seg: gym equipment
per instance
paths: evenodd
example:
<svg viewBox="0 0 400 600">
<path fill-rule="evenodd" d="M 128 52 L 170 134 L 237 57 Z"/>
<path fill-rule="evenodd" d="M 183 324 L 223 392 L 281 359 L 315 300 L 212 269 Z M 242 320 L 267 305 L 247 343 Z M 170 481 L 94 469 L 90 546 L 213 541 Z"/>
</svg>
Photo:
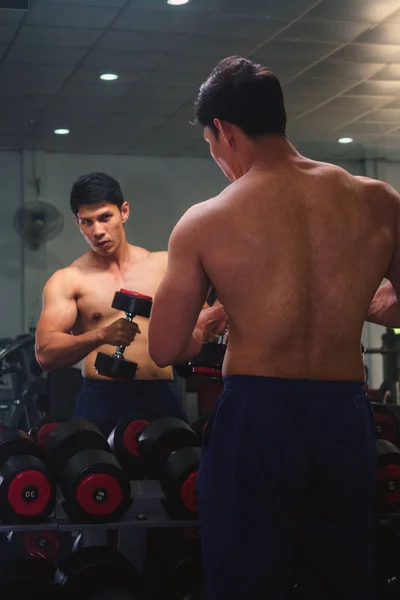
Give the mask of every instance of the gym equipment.
<svg viewBox="0 0 400 600">
<path fill-rule="evenodd" d="M 138 600 L 142 598 L 143 583 L 138 573 L 131 563 L 122 555 L 106 547 L 85 547 L 77 550 L 59 566 L 54 579 L 55 583 L 62 587 L 65 594 L 61 597 L 76 600 L 85 600 L 91 598 L 103 598 L 131 600 Z"/>
<path fill-rule="evenodd" d="M 65 559 L 71 554 L 73 542 L 70 532 L 62 532 L 54 530 L 39 530 L 35 531 L 24 531 L 12 532 L 7 536 L 17 560 L 38 559 L 53 561 L 57 564 L 61 560 Z"/>
<path fill-rule="evenodd" d="M 116 457 L 124 471 L 126 471 L 130 479 L 138 480 L 146 478 L 146 469 L 144 461 L 139 452 L 138 443 L 138 435 L 154 420 L 147 414 L 135 414 L 127 417 L 120 421 L 110 434 L 108 438 L 108 443 L 113 453 Z"/>
<path fill-rule="evenodd" d="M 116 459 L 111 453 L 106 440 L 97 427 L 92 423 L 80 420 L 75 420 L 59 424 L 47 437 L 46 446 L 46 453 L 53 473 L 57 474 L 61 484 L 61 489 L 65 500 L 63 507 L 70 519 L 79 522 L 89 522 L 104 523 L 121 518 L 131 505 L 130 482 Z"/>
<path fill-rule="evenodd" d="M 400 507 L 400 451 L 395 445 L 388 441 L 379 439 L 376 441 L 377 463 L 377 500 L 380 512 L 387 513 L 394 511 Z"/>
<path fill-rule="evenodd" d="M 55 507 L 56 490 L 50 474 L 42 460 L 40 450 L 29 435 L 22 431 L 7 430 L 0 432 L 0 518 L 5 523 L 33 523 L 45 521 Z"/>
<path fill-rule="evenodd" d="M 400 565 L 399 558 L 400 548 L 399 523 L 395 524 L 391 520 L 379 521 L 377 536 L 377 573 L 378 595 L 379 600 L 397 600 L 400 596 Z"/>
<path fill-rule="evenodd" d="M 201 458 L 201 449 L 198 447 L 187 447 L 175 451 L 168 457 L 162 470 L 160 477 L 160 484 L 163 492 L 168 500 L 172 501 L 175 505 L 187 510 L 191 513 L 198 513 L 197 493 L 196 486 L 198 470 Z"/>
<path fill-rule="evenodd" d="M 130 381 L 134 379 L 138 365 L 131 361 L 127 361 L 124 357 L 125 346 L 119 345 L 114 354 L 110 355 L 100 352 L 97 355 L 94 366 L 98 374 L 114 379 L 125 381 Z M 138 293 L 120 288 L 120 292 L 116 292 L 111 306 L 117 310 L 125 312 L 126 318 L 131 323 L 136 316 L 149 318 L 152 306 L 152 298 Z"/>
<path fill-rule="evenodd" d="M 192 421 L 191 427 L 193 430 L 199 437 L 202 440 L 209 420 L 211 416 L 211 413 L 206 413 L 206 414 L 199 416 L 193 423 Z"/>
<path fill-rule="evenodd" d="M 173 417 L 166 417 L 155 420 L 145 427 L 137 437 L 137 441 L 139 452 L 146 464 L 147 473 L 150 478 L 158 478 L 163 467 L 167 459 L 173 451 L 192 446 L 200 446 L 200 440 L 188 424 L 181 420 Z"/>
<path fill-rule="evenodd" d="M 30 559 L 9 564 L 1 579 L 1 585 L 2 597 L 6 600 L 32 600 L 47 599 L 56 600 L 58 596 L 56 587 L 52 585 L 56 569 L 54 563 L 50 561 Z"/>
<path fill-rule="evenodd" d="M 377 402 L 371 402 L 371 406 L 373 411 L 376 425 L 377 438 L 386 440 L 396 445 L 400 446 L 400 421 L 394 410 L 390 406 L 381 404 Z"/>
<path fill-rule="evenodd" d="M 228 330 L 223 335 L 219 336 L 216 342 L 205 342 L 197 356 L 189 362 L 174 366 L 177 375 L 184 378 L 203 377 L 219 380 L 222 378 L 222 367 L 226 351 L 228 338 Z"/>
<path fill-rule="evenodd" d="M 46 417 L 41 420 L 29 430 L 29 434 L 35 441 L 39 446 L 42 452 L 45 453 L 46 451 L 46 444 L 48 435 L 62 422 L 65 422 L 65 419 L 54 417 Z"/>
<path fill-rule="evenodd" d="M 46 461 L 54 475 L 58 476 L 64 465 L 75 453 L 88 449 L 92 450 L 95 449 L 109 451 L 109 447 L 105 438 L 97 427 L 92 422 L 76 419 L 61 423 L 48 434 L 46 439 L 45 450 Z"/>
</svg>

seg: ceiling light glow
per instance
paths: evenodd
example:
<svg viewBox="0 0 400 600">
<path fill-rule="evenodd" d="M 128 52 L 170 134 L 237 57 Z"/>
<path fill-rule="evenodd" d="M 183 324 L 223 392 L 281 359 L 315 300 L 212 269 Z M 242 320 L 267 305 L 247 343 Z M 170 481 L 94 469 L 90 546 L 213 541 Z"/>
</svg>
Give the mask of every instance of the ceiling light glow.
<svg viewBox="0 0 400 600">
<path fill-rule="evenodd" d="M 167 0 L 167 4 L 177 6 L 187 4 L 190 0 Z"/>
<path fill-rule="evenodd" d="M 338 139 L 338 143 L 344 144 L 348 144 L 353 142 L 353 138 L 349 137 L 342 137 Z"/>
<path fill-rule="evenodd" d="M 54 130 L 54 134 L 61 135 L 66 135 L 70 133 L 70 130 L 65 128 L 59 128 Z"/>
<path fill-rule="evenodd" d="M 104 80 L 105 81 L 113 81 L 117 79 L 118 79 L 118 75 L 113 73 L 105 73 L 101 75 L 100 74 L 100 79 Z"/>
</svg>

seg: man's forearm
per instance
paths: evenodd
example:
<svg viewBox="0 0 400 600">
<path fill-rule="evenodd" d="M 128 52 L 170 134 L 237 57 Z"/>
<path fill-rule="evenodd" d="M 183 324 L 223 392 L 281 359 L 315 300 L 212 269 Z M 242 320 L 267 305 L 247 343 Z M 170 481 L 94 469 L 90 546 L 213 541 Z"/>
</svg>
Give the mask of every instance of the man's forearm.
<svg viewBox="0 0 400 600">
<path fill-rule="evenodd" d="M 367 321 L 373 323 L 389 328 L 400 327 L 400 306 L 399 299 L 391 283 L 387 282 L 378 289 L 372 301 L 368 312 Z"/>
<path fill-rule="evenodd" d="M 67 333 L 57 332 L 51 332 L 47 333 L 45 342 L 41 343 L 36 342 L 36 358 L 41 367 L 46 371 L 62 368 L 67 368 L 79 362 L 91 352 L 103 344 L 102 333 L 102 329 L 96 329 L 80 335 L 75 336 Z"/>
<path fill-rule="evenodd" d="M 180 353 L 174 360 L 170 361 L 168 365 L 162 365 L 165 366 L 169 366 L 170 364 L 177 365 L 186 363 L 192 360 L 196 356 L 198 355 L 202 347 L 204 340 L 204 334 L 200 329 L 196 328 L 192 334 L 188 344 L 183 352 Z"/>
</svg>

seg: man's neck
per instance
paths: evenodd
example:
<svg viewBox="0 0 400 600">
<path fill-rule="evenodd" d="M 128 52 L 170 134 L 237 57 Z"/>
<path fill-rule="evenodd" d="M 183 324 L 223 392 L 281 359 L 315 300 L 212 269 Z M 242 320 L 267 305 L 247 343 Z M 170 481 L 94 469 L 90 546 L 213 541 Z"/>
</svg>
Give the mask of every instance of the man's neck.
<svg viewBox="0 0 400 600">
<path fill-rule="evenodd" d="M 243 174 L 253 171 L 262 171 L 276 169 L 283 165 L 301 156 L 285 136 L 267 136 L 254 142 L 247 143 L 244 145 L 240 162 Z"/>
<path fill-rule="evenodd" d="M 97 262 L 104 266 L 106 268 L 111 268 L 119 270 L 122 269 L 125 264 L 130 261 L 132 246 L 124 238 L 116 250 L 115 253 L 109 256 L 101 256 L 95 253 L 93 253 Z"/>
</svg>

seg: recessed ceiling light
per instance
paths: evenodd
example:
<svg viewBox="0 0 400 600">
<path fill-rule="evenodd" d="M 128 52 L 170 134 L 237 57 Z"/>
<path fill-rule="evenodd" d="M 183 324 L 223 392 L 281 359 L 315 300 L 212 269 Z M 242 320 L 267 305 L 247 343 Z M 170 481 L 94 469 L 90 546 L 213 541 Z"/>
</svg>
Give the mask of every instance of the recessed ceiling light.
<svg viewBox="0 0 400 600">
<path fill-rule="evenodd" d="M 353 142 L 353 138 L 349 137 L 342 137 L 338 139 L 338 143 L 344 144 L 348 144 Z"/>
<path fill-rule="evenodd" d="M 177 6 L 186 4 L 191 0 L 167 0 L 167 2 L 169 5 L 173 5 Z"/>
<path fill-rule="evenodd" d="M 54 134 L 61 135 L 66 135 L 70 133 L 70 130 L 65 128 L 59 128 L 54 130 Z"/>
<path fill-rule="evenodd" d="M 104 80 L 105 81 L 113 81 L 119 78 L 117 74 L 109 73 L 105 73 L 101 75 L 100 74 L 100 79 Z"/>
</svg>

